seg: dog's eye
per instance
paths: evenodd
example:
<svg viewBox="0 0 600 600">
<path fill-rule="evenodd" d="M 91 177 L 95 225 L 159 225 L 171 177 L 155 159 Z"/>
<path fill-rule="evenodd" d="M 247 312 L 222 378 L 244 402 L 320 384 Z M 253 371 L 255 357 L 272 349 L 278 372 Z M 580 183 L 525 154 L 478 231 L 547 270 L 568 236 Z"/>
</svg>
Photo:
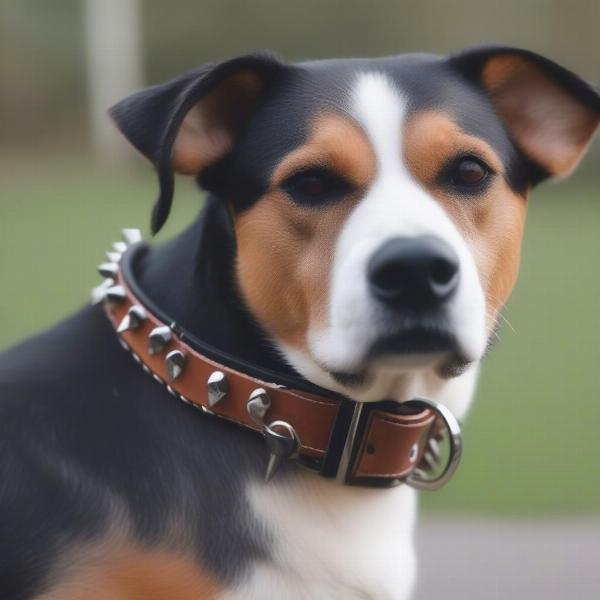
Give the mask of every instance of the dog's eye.
<svg viewBox="0 0 600 600">
<path fill-rule="evenodd" d="M 465 188 L 475 186 L 479 186 L 485 182 L 490 173 L 489 167 L 482 161 L 474 157 L 468 156 L 459 159 L 454 163 L 451 170 L 450 177 L 452 184 L 458 187 Z"/>
<path fill-rule="evenodd" d="M 285 180 L 282 187 L 292 198 L 296 202 L 300 204 L 316 204 L 337 199 L 343 196 L 351 191 L 351 185 L 345 180 L 328 170 L 320 168 L 312 168 L 297 173 Z"/>
</svg>

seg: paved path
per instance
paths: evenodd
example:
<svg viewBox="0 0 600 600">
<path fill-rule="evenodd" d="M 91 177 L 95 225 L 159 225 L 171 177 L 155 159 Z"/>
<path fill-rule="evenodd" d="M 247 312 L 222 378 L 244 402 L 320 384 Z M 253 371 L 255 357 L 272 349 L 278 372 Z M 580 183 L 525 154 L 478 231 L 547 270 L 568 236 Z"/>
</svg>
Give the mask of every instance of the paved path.
<svg viewBox="0 0 600 600">
<path fill-rule="evenodd" d="M 446 519 L 433 518 L 422 514 L 417 537 L 420 564 L 417 591 L 413 600 L 600 600 L 600 519 L 564 520 L 560 518 L 541 521 L 513 520 L 501 521 Z"/>
</svg>

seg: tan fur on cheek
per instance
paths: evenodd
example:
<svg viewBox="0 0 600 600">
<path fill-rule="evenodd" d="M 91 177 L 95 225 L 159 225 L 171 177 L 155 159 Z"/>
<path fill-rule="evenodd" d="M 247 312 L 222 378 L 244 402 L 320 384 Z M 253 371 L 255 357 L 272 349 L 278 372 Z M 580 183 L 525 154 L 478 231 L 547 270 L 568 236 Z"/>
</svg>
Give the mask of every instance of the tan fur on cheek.
<svg viewBox="0 0 600 600">
<path fill-rule="evenodd" d="M 486 298 L 489 328 L 493 327 L 499 310 L 505 303 L 515 283 L 519 269 L 520 251 L 526 213 L 527 200 L 510 189 L 503 175 L 504 169 L 500 160 L 488 143 L 483 140 L 467 134 L 444 112 L 426 111 L 414 115 L 407 125 L 404 149 L 408 166 L 412 174 L 444 208 L 462 234 L 472 251 Z M 472 153 L 483 158 L 497 174 L 491 186 L 479 197 L 453 197 L 449 191 L 440 187 L 437 178 L 444 165 L 458 155 Z"/>
<path fill-rule="evenodd" d="M 253 207 L 239 216 L 236 221 L 237 240 L 238 244 L 237 277 L 244 298 L 253 314 L 266 329 L 278 339 L 292 346 L 301 347 L 306 345 L 306 334 L 310 324 L 323 322 L 326 318 L 327 301 L 329 292 L 329 281 L 335 246 L 339 231 L 355 203 L 353 199 L 342 200 L 328 207 L 319 209 L 303 208 L 294 205 L 283 193 L 274 192 L 265 196 Z"/>
<path fill-rule="evenodd" d="M 526 200 L 505 189 L 496 199 L 503 199 L 508 206 L 504 206 L 499 202 L 494 202 L 493 198 L 485 204 L 490 204 L 486 212 L 486 217 L 478 223 L 473 234 L 473 244 L 477 264 L 484 288 L 488 315 L 488 325 L 492 328 L 497 317 L 497 313 L 505 304 L 516 282 L 519 270 L 521 247 L 526 214 Z"/>
<path fill-rule="evenodd" d="M 311 325 L 326 322 L 330 278 L 336 242 L 341 229 L 364 189 L 373 181 L 376 167 L 375 156 L 364 134 L 355 123 L 340 114 L 318 114 L 310 128 L 306 143 L 282 158 L 271 179 L 271 191 L 257 201 L 255 205 L 238 215 L 234 215 L 238 248 L 237 277 L 242 294 L 252 313 L 265 328 L 279 340 L 296 347 L 306 347 L 306 335 Z M 346 197 L 321 206 L 309 207 L 296 205 L 279 187 L 285 179 L 300 171 L 318 166 L 328 169 L 352 184 L 356 191 Z"/>
</svg>

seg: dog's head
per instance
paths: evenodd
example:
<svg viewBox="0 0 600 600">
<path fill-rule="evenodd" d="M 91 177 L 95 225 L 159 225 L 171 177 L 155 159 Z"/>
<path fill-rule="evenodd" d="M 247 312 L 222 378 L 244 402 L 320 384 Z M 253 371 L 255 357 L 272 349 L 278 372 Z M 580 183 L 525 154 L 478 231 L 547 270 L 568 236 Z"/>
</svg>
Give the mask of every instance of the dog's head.
<svg viewBox="0 0 600 600">
<path fill-rule="evenodd" d="M 162 191 L 153 215 L 153 229 L 158 230 L 168 216 L 173 190 L 173 171 L 196 176 L 199 182 L 230 208 L 237 246 L 235 277 L 245 304 L 292 366 L 309 380 L 365 401 L 401 396 L 411 377 L 451 378 L 482 357 L 517 275 L 528 192 L 541 179 L 571 173 L 584 153 L 600 120 L 600 96 L 591 86 L 556 64 L 529 51 L 489 47 L 473 49 L 447 59 L 425 55 L 408 55 L 372 60 L 329 60 L 290 65 L 268 55 L 249 55 L 206 67 L 134 95 L 115 106 L 111 114 L 127 138 L 157 166 Z"/>
</svg>

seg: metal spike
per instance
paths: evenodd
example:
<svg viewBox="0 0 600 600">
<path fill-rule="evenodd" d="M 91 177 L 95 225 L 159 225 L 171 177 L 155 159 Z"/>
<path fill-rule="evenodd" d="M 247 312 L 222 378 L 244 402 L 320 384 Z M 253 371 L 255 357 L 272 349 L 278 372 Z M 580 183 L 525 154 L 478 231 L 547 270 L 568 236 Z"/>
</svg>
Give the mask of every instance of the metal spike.
<svg viewBox="0 0 600 600">
<path fill-rule="evenodd" d="M 122 255 L 120 252 L 112 251 L 106 251 L 105 254 L 110 262 L 117 263 L 120 261 Z"/>
<path fill-rule="evenodd" d="M 269 482 L 277 471 L 285 462 L 288 459 L 295 455 L 299 447 L 299 441 L 296 433 L 293 427 L 288 423 L 284 421 L 275 421 L 265 428 L 265 437 L 269 453 L 269 457 L 264 481 Z M 286 433 L 279 433 L 279 429 L 283 429 Z"/>
<path fill-rule="evenodd" d="M 179 377 L 182 373 L 184 369 L 186 361 L 185 354 L 181 351 L 176 349 L 168 353 L 165 360 L 169 381 L 173 381 Z"/>
<path fill-rule="evenodd" d="M 117 304 L 122 302 L 127 298 L 126 292 L 124 287 L 120 285 L 114 285 L 106 289 L 106 293 L 105 297 L 106 301 L 112 304 Z"/>
<path fill-rule="evenodd" d="M 149 336 L 149 342 L 148 351 L 150 355 L 154 355 L 162 351 L 166 346 L 172 337 L 171 329 L 167 326 L 159 326 L 152 330 Z"/>
<path fill-rule="evenodd" d="M 97 269 L 100 275 L 106 278 L 115 278 L 119 272 L 119 268 L 117 264 L 113 262 L 107 262 L 99 265 Z"/>
<path fill-rule="evenodd" d="M 127 249 L 127 245 L 123 242 L 119 241 L 114 243 L 113 242 L 112 248 L 117 252 L 121 254 L 123 254 Z"/>
<path fill-rule="evenodd" d="M 260 426 L 264 426 L 264 418 L 271 405 L 271 401 L 265 389 L 261 388 L 256 388 L 251 394 L 247 403 L 247 410 L 252 419 Z"/>
<path fill-rule="evenodd" d="M 146 311 L 141 305 L 132 305 L 129 309 L 127 313 L 123 318 L 117 328 L 118 333 L 139 328 L 141 324 L 146 318 Z"/>
<path fill-rule="evenodd" d="M 207 393 L 208 403 L 211 408 L 224 398 L 227 394 L 229 390 L 229 385 L 226 377 L 224 373 L 220 371 L 214 371 L 209 377 L 207 381 Z"/>
<path fill-rule="evenodd" d="M 91 300 L 92 304 L 98 304 L 104 301 L 106 294 L 107 289 L 111 288 L 114 284 L 114 279 L 107 279 L 94 288 L 91 293 Z"/>
<path fill-rule="evenodd" d="M 140 230 L 136 228 L 125 228 L 121 230 L 122 237 L 124 241 L 128 246 L 138 243 L 142 241 L 142 234 Z"/>
<path fill-rule="evenodd" d="M 135 328 L 132 324 L 132 319 L 130 314 L 126 314 L 120 322 L 117 328 L 117 333 L 122 333 L 124 332 Z"/>
<path fill-rule="evenodd" d="M 265 474 L 265 483 L 269 483 L 279 468 L 282 466 L 286 459 L 282 456 L 272 453 L 268 457 L 268 462 Z"/>
</svg>

